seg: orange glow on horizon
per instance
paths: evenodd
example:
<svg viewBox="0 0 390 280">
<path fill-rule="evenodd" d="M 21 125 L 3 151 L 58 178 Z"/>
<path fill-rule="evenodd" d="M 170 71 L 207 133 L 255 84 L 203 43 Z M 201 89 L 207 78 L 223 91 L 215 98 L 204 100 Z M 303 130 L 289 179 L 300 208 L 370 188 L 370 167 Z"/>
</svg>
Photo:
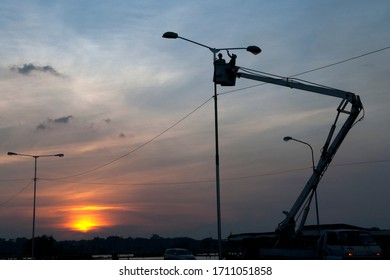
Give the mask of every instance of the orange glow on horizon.
<svg viewBox="0 0 390 280">
<path fill-rule="evenodd" d="M 102 226 L 102 224 L 95 218 L 97 217 L 89 216 L 81 216 L 83 217 L 79 217 L 70 225 L 72 229 L 76 231 L 87 232 L 98 228 Z"/>
<path fill-rule="evenodd" d="M 68 216 L 67 221 L 64 225 L 64 227 L 74 231 L 77 231 L 85 233 L 91 231 L 100 229 L 104 227 L 111 226 L 114 224 L 110 222 L 109 213 L 107 212 L 114 210 L 118 210 L 118 208 L 109 206 L 91 205 L 87 206 L 77 206 L 64 210 L 64 211 L 68 212 L 67 215 Z"/>
</svg>

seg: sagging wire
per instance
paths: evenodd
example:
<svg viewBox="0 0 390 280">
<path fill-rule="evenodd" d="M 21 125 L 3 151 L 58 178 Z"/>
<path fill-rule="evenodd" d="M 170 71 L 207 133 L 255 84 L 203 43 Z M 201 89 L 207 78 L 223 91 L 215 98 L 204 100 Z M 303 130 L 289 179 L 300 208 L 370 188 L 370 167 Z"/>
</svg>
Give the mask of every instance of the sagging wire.
<svg viewBox="0 0 390 280">
<path fill-rule="evenodd" d="M 15 194 L 6 200 L 0 203 L 0 207 L 2 207 L 6 205 L 8 203 L 14 199 L 29 187 L 33 182 L 33 180 L 30 180 L 26 185 Z"/>
</svg>

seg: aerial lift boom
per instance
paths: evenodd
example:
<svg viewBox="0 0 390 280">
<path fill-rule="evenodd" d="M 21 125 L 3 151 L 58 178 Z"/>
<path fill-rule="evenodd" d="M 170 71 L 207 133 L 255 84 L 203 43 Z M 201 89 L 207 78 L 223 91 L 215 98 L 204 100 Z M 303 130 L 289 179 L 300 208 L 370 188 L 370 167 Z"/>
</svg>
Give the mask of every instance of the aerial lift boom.
<svg viewBox="0 0 390 280">
<path fill-rule="evenodd" d="M 214 75 L 214 82 L 226 86 L 231 86 L 235 85 L 235 77 L 242 78 L 288 87 L 316 93 L 333 97 L 340 98 L 341 102 L 337 109 L 337 114 L 322 150 L 320 158 L 311 176 L 295 202 L 289 212 L 285 212 L 286 216 L 284 220 L 280 222 L 276 230 L 284 236 L 293 236 L 300 233 L 305 223 L 308 213 L 311 200 L 321 179 L 339 148 L 349 131 L 354 125 L 358 121 L 358 117 L 363 107 L 359 96 L 353 93 L 340 90 L 315 84 L 310 84 L 296 79 L 288 78 L 281 78 L 263 74 L 252 74 L 239 72 L 239 67 L 235 66 L 235 62 L 223 64 L 216 62 L 214 64 L 215 68 Z M 347 115 L 345 122 L 335 135 L 337 121 L 342 113 Z M 297 216 L 301 210 L 304 210 L 298 230 L 295 228 Z"/>
<path fill-rule="evenodd" d="M 290 210 L 286 215 L 285 219 L 279 224 L 277 230 L 283 232 L 287 232 L 292 233 L 295 229 L 295 219 L 300 210 L 304 205 L 307 198 L 311 199 L 323 175 L 327 169 L 338 149 L 346 136 L 355 123 L 363 107 L 359 97 L 353 93 L 327 87 L 302 83 L 293 79 L 285 78 L 285 79 L 270 77 L 262 75 L 256 75 L 244 73 L 237 73 L 238 78 L 239 77 L 283 86 L 335 97 L 343 99 L 337 109 L 337 116 L 331 128 L 322 150 L 321 156 L 311 176 L 299 196 Z M 343 125 L 334 138 L 333 138 L 335 131 L 337 122 L 341 113 L 347 114 L 348 116 Z M 298 234 L 302 230 L 308 213 L 308 207 L 302 218 L 300 226 L 297 230 Z M 349 109 L 347 108 L 349 103 L 351 105 Z"/>
</svg>

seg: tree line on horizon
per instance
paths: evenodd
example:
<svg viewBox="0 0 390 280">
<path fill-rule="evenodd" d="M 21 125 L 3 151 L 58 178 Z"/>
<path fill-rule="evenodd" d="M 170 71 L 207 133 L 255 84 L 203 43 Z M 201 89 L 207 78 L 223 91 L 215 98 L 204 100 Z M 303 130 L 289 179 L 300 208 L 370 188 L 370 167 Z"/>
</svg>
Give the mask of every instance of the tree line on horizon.
<svg viewBox="0 0 390 280">
<path fill-rule="evenodd" d="M 166 248 L 185 248 L 191 251 L 196 255 L 201 254 L 208 255 L 215 254 L 218 250 L 218 241 L 209 237 L 201 240 L 197 240 L 187 237 L 164 238 L 154 233 L 150 238 L 139 238 L 112 236 L 105 238 L 96 237 L 89 240 L 85 240 L 57 241 L 51 236 L 44 235 L 36 237 L 34 243 L 36 259 L 78 260 L 87 259 L 92 259 L 97 256 L 110 256 L 114 259 L 121 255 L 127 255 L 135 258 L 152 257 L 162 257 Z M 24 238 L 8 239 L 0 238 L 0 259 L 27 259 L 31 257 L 32 239 Z"/>
</svg>

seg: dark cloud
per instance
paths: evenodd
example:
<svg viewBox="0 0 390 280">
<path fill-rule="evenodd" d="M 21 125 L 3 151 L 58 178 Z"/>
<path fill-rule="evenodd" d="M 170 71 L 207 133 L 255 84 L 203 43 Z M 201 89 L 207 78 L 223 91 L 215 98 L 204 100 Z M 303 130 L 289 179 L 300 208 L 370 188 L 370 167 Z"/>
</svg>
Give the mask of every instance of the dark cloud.
<svg viewBox="0 0 390 280">
<path fill-rule="evenodd" d="M 42 123 L 40 124 L 35 128 L 38 130 L 44 130 L 48 129 L 48 125 L 46 123 Z"/>
<path fill-rule="evenodd" d="M 74 118 L 73 117 L 72 115 L 67 115 L 69 116 L 59 117 L 61 118 L 51 119 L 49 118 L 44 122 L 40 124 L 35 128 L 38 130 L 44 130 L 49 129 L 51 128 L 51 124 L 65 124 L 69 123 L 70 119 Z"/>
<path fill-rule="evenodd" d="M 35 71 L 48 73 L 58 77 L 62 77 L 64 75 L 62 75 L 58 72 L 51 66 L 48 65 L 44 66 L 35 65 L 31 63 L 27 64 L 22 65 L 24 66 L 13 66 L 9 68 L 13 71 L 16 71 L 21 74 L 25 75 L 29 75 L 31 72 Z"/>
<path fill-rule="evenodd" d="M 54 120 L 55 123 L 63 123 L 65 124 L 69 122 L 72 117 L 73 119 L 73 116 L 71 115 L 67 115 L 69 116 L 66 116 L 55 119 Z"/>
</svg>

